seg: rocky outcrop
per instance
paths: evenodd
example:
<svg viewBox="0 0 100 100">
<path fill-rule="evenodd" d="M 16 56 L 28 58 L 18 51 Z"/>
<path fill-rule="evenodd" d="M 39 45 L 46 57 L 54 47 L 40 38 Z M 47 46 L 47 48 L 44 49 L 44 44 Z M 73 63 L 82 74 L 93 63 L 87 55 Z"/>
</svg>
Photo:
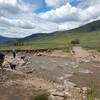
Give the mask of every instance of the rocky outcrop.
<svg viewBox="0 0 100 100">
<path fill-rule="evenodd" d="M 83 100 L 83 96 L 82 91 L 80 88 L 76 87 L 77 85 L 70 82 L 65 82 L 67 83 L 63 85 L 59 85 L 55 87 L 55 88 L 50 90 L 50 100 Z M 85 100 L 85 99 L 84 98 L 84 100 Z"/>
</svg>

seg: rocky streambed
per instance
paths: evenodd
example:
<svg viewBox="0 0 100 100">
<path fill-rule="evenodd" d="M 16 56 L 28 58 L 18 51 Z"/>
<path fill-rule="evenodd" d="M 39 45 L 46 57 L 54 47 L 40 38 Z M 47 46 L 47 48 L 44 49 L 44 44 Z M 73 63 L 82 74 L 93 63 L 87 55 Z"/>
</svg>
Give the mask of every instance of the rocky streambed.
<svg viewBox="0 0 100 100">
<path fill-rule="evenodd" d="M 60 94 L 62 93 L 64 92 L 65 95 L 65 92 L 61 89 L 65 88 L 64 89 L 68 95 L 72 94 L 71 95 L 74 99 L 73 94 L 74 96 L 77 94 L 75 94 L 77 90 L 78 96 L 80 93 L 80 97 L 78 98 L 81 98 L 80 89 L 78 88 L 75 89 L 75 88 L 76 87 L 81 87 L 79 88 L 85 87 L 89 87 L 94 86 L 95 90 L 95 97 L 96 95 L 99 99 L 100 95 L 100 63 L 86 62 L 81 62 L 75 61 L 71 59 L 63 58 L 54 57 L 44 56 L 29 55 L 31 54 L 25 56 L 27 57 L 25 58 L 27 62 L 24 61 L 20 59 L 20 56 L 15 59 L 14 62 L 15 60 L 17 64 L 16 69 L 15 71 L 19 73 L 24 73 L 29 75 L 28 78 L 28 79 L 30 78 L 29 76 L 31 75 L 31 79 L 34 75 L 40 79 L 46 80 L 48 82 L 52 83 L 51 87 L 55 87 L 48 90 L 51 92 L 52 96 L 54 95 L 58 96 L 58 94 L 61 96 L 62 99 L 63 95 L 64 94 Z M 11 61 L 12 59 L 10 55 L 6 58 L 7 61 Z M 40 86 L 37 87 L 42 87 L 41 84 L 42 83 L 38 83 Z M 49 88 L 47 84 L 44 86 Z M 7 62 L 5 62 L 5 65 L 7 65 Z M 69 86 L 66 86 L 66 84 L 69 84 Z M 71 91 L 69 93 L 69 89 Z M 72 92 L 74 89 L 75 91 Z M 74 100 L 77 100 L 77 99 L 75 96 L 76 99 Z M 54 88 L 57 87 L 57 89 Z M 79 100 L 81 100 L 82 99 L 78 99 Z M 25 81 L 24 83 L 26 84 Z M 59 84 L 61 85 L 56 85 Z M 56 91 L 59 90 L 58 92 Z M 33 80 L 32 82 L 34 82 Z M 60 90 L 59 89 L 60 86 Z M 60 91 L 61 91 L 60 93 L 59 92 Z M 69 98 L 68 100 L 70 100 Z M 9 70 L 9 67 L 8 68 Z M 70 83 L 71 82 L 73 83 Z"/>
<path fill-rule="evenodd" d="M 100 97 L 100 76 L 99 78 L 100 74 L 100 63 L 88 62 L 78 62 L 70 59 L 64 58 L 53 57 L 45 56 L 33 56 L 29 55 L 31 56 L 27 56 L 27 58 L 30 58 L 29 63 L 25 66 L 20 68 L 20 71 L 24 72 L 29 70 L 30 71 L 39 77 L 44 79 L 47 80 L 54 82 L 61 83 L 63 83 L 67 81 L 70 81 L 78 85 L 78 87 L 94 87 L 95 95 L 96 96 Z"/>
</svg>

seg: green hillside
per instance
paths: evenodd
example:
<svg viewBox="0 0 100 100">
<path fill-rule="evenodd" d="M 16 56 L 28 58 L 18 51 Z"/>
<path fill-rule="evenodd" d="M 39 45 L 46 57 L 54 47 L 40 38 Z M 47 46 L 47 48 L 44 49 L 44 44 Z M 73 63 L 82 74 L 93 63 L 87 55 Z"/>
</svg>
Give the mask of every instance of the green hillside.
<svg viewBox="0 0 100 100">
<path fill-rule="evenodd" d="M 78 28 L 67 31 L 60 32 L 56 32 L 49 34 L 42 34 L 36 37 L 32 36 L 34 37 L 32 37 L 28 40 L 22 41 L 23 43 L 23 45 L 20 45 L 20 42 L 19 45 L 15 46 L 12 44 L 10 44 L 9 49 L 12 48 L 16 47 L 14 48 L 19 49 L 25 49 L 30 48 L 28 49 L 41 48 L 56 48 L 69 47 L 74 45 L 78 45 L 88 48 L 100 48 L 100 44 L 99 46 L 100 42 L 100 20 L 98 21 L 96 21 L 83 26 Z M 70 42 L 74 40 L 80 40 L 80 44 L 70 44 L 72 43 Z M 3 47 L 4 49 L 4 46 Z"/>
</svg>

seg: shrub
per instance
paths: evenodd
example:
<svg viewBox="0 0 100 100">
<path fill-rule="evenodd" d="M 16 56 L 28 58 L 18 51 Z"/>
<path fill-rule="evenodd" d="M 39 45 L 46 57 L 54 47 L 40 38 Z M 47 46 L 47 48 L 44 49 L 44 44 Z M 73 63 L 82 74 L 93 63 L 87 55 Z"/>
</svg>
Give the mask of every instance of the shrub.
<svg viewBox="0 0 100 100">
<path fill-rule="evenodd" d="M 80 40 L 78 39 L 74 39 L 76 40 L 73 40 L 72 39 L 71 44 L 80 44 Z"/>
</svg>

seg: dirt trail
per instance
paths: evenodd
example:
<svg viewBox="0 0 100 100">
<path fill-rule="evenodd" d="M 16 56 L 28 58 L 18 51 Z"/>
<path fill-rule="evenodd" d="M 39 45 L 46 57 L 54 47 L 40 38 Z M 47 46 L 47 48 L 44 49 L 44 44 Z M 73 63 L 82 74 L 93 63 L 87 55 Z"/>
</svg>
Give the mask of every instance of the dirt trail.
<svg viewBox="0 0 100 100">
<path fill-rule="evenodd" d="M 73 51 L 74 51 L 76 57 L 80 57 L 84 58 L 89 56 L 91 54 L 89 52 L 81 47 L 73 47 Z"/>
</svg>

